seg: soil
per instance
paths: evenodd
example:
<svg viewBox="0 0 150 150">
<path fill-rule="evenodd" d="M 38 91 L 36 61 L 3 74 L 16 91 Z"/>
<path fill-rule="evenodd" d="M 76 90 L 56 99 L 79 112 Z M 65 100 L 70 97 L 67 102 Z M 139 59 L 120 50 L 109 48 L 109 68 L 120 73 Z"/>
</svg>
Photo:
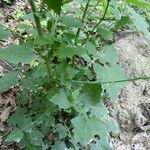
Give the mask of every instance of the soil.
<svg viewBox="0 0 150 150">
<path fill-rule="evenodd" d="M 112 135 L 111 142 L 112 146 L 114 150 L 150 150 L 150 81 L 146 80 L 137 80 L 139 81 L 130 82 L 126 84 L 120 95 L 119 99 L 119 103 L 115 104 L 109 103 L 108 107 L 110 111 L 110 115 L 118 124 L 120 128 L 120 133 L 117 135 Z M 141 76 L 150 76 L 150 35 L 145 36 L 121 31 L 120 33 L 116 35 L 114 45 L 118 51 L 119 62 L 123 67 L 126 73 L 129 78 Z M 6 134 L 10 132 L 11 128 L 6 122 L 6 121 L 11 113 L 15 109 L 16 105 L 16 97 L 18 90 L 14 89 L 7 92 L 0 96 L 0 119 L 1 117 L 0 125 L 0 149 L 5 150 L 16 150 L 15 145 L 12 143 L 9 145 L 4 144 L 2 139 Z M 27 3 L 21 0 L 18 0 L 14 5 L 10 6 L 5 6 L 0 8 L 0 13 L 2 14 L 0 17 L 0 23 L 5 24 L 14 28 L 17 24 L 12 17 L 12 14 L 17 8 L 28 9 Z M 5 61 L 0 61 L 0 72 L 8 71 L 10 66 Z M 4 47 L 12 43 L 17 43 L 16 39 L 12 38 L 6 41 L 0 41 L 0 47 Z"/>
<path fill-rule="evenodd" d="M 150 81 L 146 80 L 137 80 L 139 81 L 130 82 L 125 86 L 121 93 L 120 98 L 118 104 L 111 104 L 109 107 L 110 111 L 110 115 L 117 121 L 120 127 L 120 134 L 116 137 L 112 137 L 112 144 L 114 150 L 150 150 Z M 115 42 L 114 45 L 118 51 L 119 57 L 119 62 L 123 67 L 128 77 L 131 78 L 141 76 L 150 76 L 150 35 L 145 36 L 134 34 L 132 35 L 130 34 L 125 37 L 123 37 Z M 117 37 L 118 40 L 118 34 Z"/>
</svg>

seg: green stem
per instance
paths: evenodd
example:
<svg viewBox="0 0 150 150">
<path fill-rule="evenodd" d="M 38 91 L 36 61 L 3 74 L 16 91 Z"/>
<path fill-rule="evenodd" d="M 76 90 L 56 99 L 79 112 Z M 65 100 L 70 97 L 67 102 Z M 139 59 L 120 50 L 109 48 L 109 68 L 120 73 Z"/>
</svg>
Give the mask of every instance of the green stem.
<svg viewBox="0 0 150 150">
<path fill-rule="evenodd" d="M 36 11 L 36 7 L 34 1 L 35 0 L 29 0 L 29 4 L 30 3 L 34 18 L 38 33 L 38 34 L 40 37 L 43 36 L 42 28 L 39 17 L 36 15 L 37 9 Z M 49 76 L 51 79 L 51 73 L 50 69 L 51 65 L 49 61 L 49 57 L 45 57 L 45 58 L 40 55 L 42 54 L 38 54 L 45 60 L 47 67 Z M 44 47 L 43 48 L 44 50 Z"/>
<path fill-rule="evenodd" d="M 36 11 L 36 7 L 34 1 L 35 0 L 29 0 L 29 4 L 30 3 L 33 14 L 36 25 L 38 34 L 40 35 L 38 36 L 43 36 L 42 29 L 42 28 L 39 17 L 36 15 L 37 9 Z"/>
<path fill-rule="evenodd" d="M 109 6 L 110 0 L 107 0 L 107 4 L 105 10 L 105 11 L 102 17 L 99 21 L 93 28 L 90 32 L 91 33 L 97 28 L 104 19 L 107 13 L 107 11 Z M 89 34 L 82 45 L 84 45 L 87 41 L 91 35 Z"/>
<path fill-rule="evenodd" d="M 75 83 L 86 84 L 104 84 L 117 83 L 127 82 L 141 80 L 150 80 L 150 77 L 135 77 L 137 78 L 132 78 L 120 80 L 112 81 L 106 81 L 102 82 L 98 81 L 97 82 L 83 81 L 73 80 L 71 81 Z"/>
<path fill-rule="evenodd" d="M 86 4 L 82 18 L 82 21 L 83 23 L 86 16 L 90 2 L 90 0 L 88 0 L 87 4 Z M 81 28 L 78 28 L 75 39 L 75 42 L 76 44 L 81 31 Z"/>
<path fill-rule="evenodd" d="M 91 31 L 92 32 L 97 28 L 104 19 L 105 17 L 109 6 L 110 0 L 107 0 L 107 3 L 104 14 L 103 15 L 99 22 L 95 25 Z"/>
</svg>

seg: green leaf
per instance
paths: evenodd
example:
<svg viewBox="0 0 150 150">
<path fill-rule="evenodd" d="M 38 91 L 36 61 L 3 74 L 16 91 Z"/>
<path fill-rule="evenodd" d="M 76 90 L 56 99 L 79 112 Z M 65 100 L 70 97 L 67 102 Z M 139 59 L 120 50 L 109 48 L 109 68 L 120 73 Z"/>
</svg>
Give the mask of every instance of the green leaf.
<svg viewBox="0 0 150 150">
<path fill-rule="evenodd" d="M 75 55 L 81 56 L 81 55 L 86 53 L 84 48 L 83 48 L 79 46 L 74 47 L 68 46 L 61 46 L 61 48 L 59 50 L 58 54 L 60 58 L 64 58 L 63 59 L 68 57 L 71 58 Z"/>
<path fill-rule="evenodd" d="M 115 63 L 113 64 L 117 63 L 118 60 L 117 53 L 116 49 L 112 46 L 110 45 L 105 45 L 102 49 L 97 55 L 100 60 L 101 63 L 106 64 L 107 62 L 111 63 Z"/>
<path fill-rule="evenodd" d="M 110 9 L 112 13 L 118 21 L 119 20 L 121 19 L 121 14 L 118 8 L 117 9 L 117 5 L 115 1 L 116 0 L 111 0 L 110 3 Z"/>
<path fill-rule="evenodd" d="M 86 51 L 90 54 L 94 56 L 97 56 L 97 50 L 95 45 L 90 42 L 87 42 L 87 44 L 85 46 Z"/>
<path fill-rule="evenodd" d="M 91 107 L 91 115 L 96 117 L 97 119 L 104 120 L 108 117 L 108 111 L 106 107 L 103 102 L 98 103 L 96 106 Z"/>
<path fill-rule="evenodd" d="M 114 81 L 124 80 L 127 79 L 125 74 L 121 66 L 117 65 L 118 60 L 117 57 L 116 49 L 111 46 L 105 46 L 101 49 L 103 50 L 98 54 L 98 58 L 99 58 L 101 63 L 103 63 L 103 66 L 102 66 L 99 64 L 96 63 L 92 66 L 94 66 L 94 70 L 97 76 L 97 80 L 101 82 L 109 82 L 111 83 L 103 84 L 102 85 L 102 89 L 105 89 L 113 101 L 115 101 L 117 100 L 120 93 L 121 87 L 122 89 L 125 83 L 114 83 Z"/>
<path fill-rule="evenodd" d="M 43 140 L 44 136 L 43 133 L 35 129 L 34 129 L 30 135 L 30 140 L 31 144 L 38 146 L 42 146 L 43 144 Z"/>
<path fill-rule="evenodd" d="M 65 144 L 65 143 L 59 141 L 55 143 L 56 144 L 52 146 L 52 150 L 66 150 L 67 148 Z"/>
<path fill-rule="evenodd" d="M 102 66 L 101 66 L 97 64 L 94 65 L 95 71 L 97 74 L 97 80 L 101 81 L 102 82 L 110 82 L 114 83 L 112 82 L 120 80 L 125 80 L 126 78 L 126 77 L 122 69 L 119 65 L 111 64 L 111 67 L 107 66 L 108 65 Z"/>
<path fill-rule="evenodd" d="M 125 83 L 111 83 L 107 84 L 102 84 L 102 87 L 105 91 L 106 89 L 106 91 L 109 95 L 111 100 L 114 102 L 116 102 L 117 101 L 119 96 L 121 92 L 121 90 L 125 85 Z"/>
<path fill-rule="evenodd" d="M 95 143 L 90 144 L 91 150 L 112 150 L 112 149 L 109 144 L 109 143 L 103 140 L 99 140 L 94 144 Z"/>
<path fill-rule="evenodd" d="M 0 40 L 6 39 L 11 36 L 11 32 L 3 26 L 0 24 Z"/>
<path fill-rule="evenodd" d="M 61 19 L 62 23 L 69 27 L 80 28 L 84 27 L 83 26 L 83 22 L 78 18 L 72 17 L 74 16 L 63 16 Z"/>
<path fill-rule="evenodd" d="M 48 115 L 44 117 L 43 120 L 43 125 L 46 129 L 47 128 L 55 125 L 55 119 L 52 115 Z"/>
<path fill-rule="evenodd" d="M 11 88 L 12 86 L 16 86 L 17 85 L 17 81 L 19 80 L 17 76 L 17 72 L 12 72 L 5 74 L 4 77 L 0 78 L 0 93 L 4 92 Z"/>
<path fill-rule="evenodd" d="M 94 68 L 95 72 L 97 75 L 97 80 L 103 82 L 109 82 L 111 83 L 103 84 L 102 83 L 102 88 L 107 90 L 106 91 L 110 94 L 109 95 L 113 101 L 119 100 L 118 99 L 118 97 L 120 93 L 121 87 L 122 89 L 125 83 L 115 83 L 112 81 L 125 80 L 126 78 L 125 74 L 124 72 L 120 66 L 116 64 L 111 64 L 111 67 L 107 66 L 108 65 L 103 66 L 97 65 L 99 64 L 94 64 Z"/>
<path fill-rule="evenodd" d="M 34 45 L 36 45 L 43 46 L 51 43 L 51 41 L 44 37 L 38 37 L 38 38 L 34 40 Z"/>
<path fill-rule="evenodd" d="M 60 90 L 59 90 L 57 94 L 55 94 L 51 99 L 51 95 L 49 96 L 48 94 L 47 98 L 52 102 L 57 105 L 61 108 L 66 109 L 71 107 L 71 103 L 70 103 L 64 90 L 62 89 Z"/>
<path fill-rule="evenodd" d="M 23 137 L 23 133 L 20 129 L 16 128 L 15 129 L 14 128 L 8 136 L 7 135 L 6 142 L 10 142 L 14 141 L 19 143 Z"/>
<path fill-rule="evenodd" d="M 27 103 L 29 100 L 29 93 L 27 91 L 23 91 L 20 95 L 19 100 L 19 104 L 23 106 L 26 104 L 27 104 Z"/>
<path fill-rule="evenodd" d="M 55 13 L 60 14 L 61 10 L 61 6 L 63 5 L 63 0 L 43 0 L 47 5 L 50 10 L 51 10 L 51 9 L 55 11 L 53 12 L 57 12 Z"/>
<path fill-rule="evenodd" d="M 83 145 L 85 145 L 89 143 L 91 139 L 93 139 L 95 135 L 99 135 L 100 137 L 106 141 L 109 139 L 109 135 L 105 125 L 103 122 L 95 118 L 94 117 L 89 119 L 82 115 L 80 115 L 75 118 L 71 120 L 72 123 L 74 127 L 73 132 L 74 136 L 73 137 L 73 141 L 74 139 L 75 143 L 79 142 Z"/>
<path fill-rule="evenodd" d="M 15 128 L 15 127 L 19 128 L 23 133 L 23 131 L 26 132 L 30 133 L 32 129 L 33 125 L 33 123 L 30 117 L 26 118 L 25 115 L 25 111 L 19 107 L 18 107 L 14 114 L 9 118 L 8 122 L 12 124 L 11 125 Z"/>
<path fill-rule="evenodd" d="M 69 67 L 67 67 L 66 70 L 70 78 L 70 79 L 74 78 L 77 73 L 79 73 L 79 70 Z"/>
<path fill-rule="evenodd" d="M 102 37 L 103 38 L 106 40 L 114 41 L 113 40 L 113 33 L 110 29 L 106 28 L 101 28 L 103 27 L 99 28 L 97 29 L 99 30 L 97 30 L 100 34 Z"/>
<path fill-rule="evenodd" d="M 22 126 L 22 122 L 24 118 L 25 111 L 19 107 L 16 109 L 16 110 L 8 120 L 8 124 L 9 122 L 13 127 L 17 126 L 21 127 L 19 126 Z"/>
<path fill-rule="evenodd" d="M 122 15 L 121 20 L 119 20 L 116 22 L 115 29 L 119 29 L 126 26 L 128 23 L 131 23 L 130 17 L 128 16 L 123 16 Z"/>
<path fill-rule="evenodd" d="M 99 84 L 85 84 L 82 88 L 81 92 L 82 90 L 80 97 L 80 101 L 83 101 L 86 105 L 91 106 L 89 105 L 94 105 L 98 103 L 99 103 L 100 99 L 101 91 L 102 93 L 101 85 Z"/>
<path fill-rule="evenodd" d="M 130 13 L 130 17 L 132 20 L 134 25 L 139 32 L 143 32 L 145 34 L 149 34 L 148 27 L 149 29 L 149 26 L 144 17 L 143 18 L 140 14 L 136 13 L 134 9 L 128 6 L 127 7 L 127 8 Z"/>
<path fill-rule="evenodd" d="M 35 58 L 36 57 L 34 53 L 33 52 L 33 48 L 29 47 L 30 46 L 23 44 L 25 45 L 11 45 L 6 48 L 0 48 L 0 59 L 3 59 L 11 63 L 17 64 L 22 62 L 23 63 L 31 63 L 31 60 L 32 62 Z"/>
<path fill-rule="evenodd" d="M 61 139 L 66 137 L 68 135 L 67 130 L 67 128 L 62 124 L 60 123 L 56 125 L 56 130 L 59 134 L 59 136 Z"/>
<path fill-rule="evenodd" d="M 28 133 L 31 133 L 33 125 L 33 123 L 30 117 L 26 118 L 24 115 L 24 118 L 20 127 L 21 130 Z"/>
<path fill-rule="evenodd" d="M 22 18 L 25 20 L 35 21 L 34 20 L 33 12 L 29 12 L 31 13 L 25 14 L 24 15 Z M 31 28 L 31 27 L 30 26 L 30 28 Z"/>
<path fill-rule="evenodd" d="M 27 119 L 25 116 L 25 111 L 19 107 L 18 107 L 14 114 L 9 118 L 8 122 L 11 123 L 11 124 L 14 128 L 16 125 L 19 129 L 20 127 L 20 130 L 27 132 L 29 132 L 30 133 L 33 126 L 33 122 L 32 122 L 31 118 L 28 117 Z"/>
<path fill-rule="evenodd" d="M 113 121 L 110 119 L 109 120 L 105 120 L 105 124 L 107 127 L 108 131 L 114 133 L 112 134 L 116 134 L 120 131 L 119 130 L 118 124 L 117 124 Z"/>
<path fill-rule="evenodd" d="M 137 6 L 145 8 L 150 7 L 150 3 L 144 0 L 127 0 L 127 2 L 131 3 Z"/>
</svg>

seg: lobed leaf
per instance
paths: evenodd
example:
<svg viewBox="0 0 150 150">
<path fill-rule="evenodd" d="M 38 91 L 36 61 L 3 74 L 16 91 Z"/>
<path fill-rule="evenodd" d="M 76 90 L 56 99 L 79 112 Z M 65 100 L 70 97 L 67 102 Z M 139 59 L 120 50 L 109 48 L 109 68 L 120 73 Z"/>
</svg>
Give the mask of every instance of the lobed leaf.
<svg viewBox="0 0 150 150">
<path fill-rule="evenodd" d="M 101 82 L 109 82 L 111 83 L 103 84 L 102 85 L 102 89 L 107 91 L 110 97 L 113 101 L 115 101 L 117 100 L 120 93 L 121 88 L 126 84 L 124 83 L 114 83 L 114 81 L 123 80 L 127 79 L 126 78 L 126 76 L 122 68 L 117 63 L 117 56 L 116 49 L 115 49 L 111 46 L 105 46 L 99 54 L 98 56 L 100 60 L 101 63 L 103 63 L 103 66 L 97 63 L 94 64 L 94 70 L 97 76 L 97 80 Z"/>
<path fill-rule="evenodd" d="M 71 107 L 71 103 L 70 103 L 64 90 L 62 89 L 58 91 L 59 92 L 55 94 L 52 98 L 48 95 L 48 97 L 47 98 L 52 102 L 57 105 L 61 108 L 66 109 Z"/>
<path fill-rule="evenodd" d="M 73 132 L 74 136 L 73 134 L 73 138 L 75 142 L 75 143 L 80 142 L 80 144 L 85 145 L 87 145 L 90 141 L 90 140 L 94 138 L 95 135 L 98 135 L 107 142 L 109 138 L 109 135 L 106 127 L 104 123 L 96 118 L 95 117 L 91 118 L 87 118 L 83 115 L 80 115 L 71 120 L 72 123 L 74 127 Z"/>
</svg>

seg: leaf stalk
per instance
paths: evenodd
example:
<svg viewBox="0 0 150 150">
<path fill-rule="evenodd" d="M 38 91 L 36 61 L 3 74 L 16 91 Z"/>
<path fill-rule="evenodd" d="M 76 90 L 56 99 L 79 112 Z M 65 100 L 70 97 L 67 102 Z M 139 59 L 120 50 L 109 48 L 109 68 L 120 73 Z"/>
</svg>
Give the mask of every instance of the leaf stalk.
<svg viewBox="0 0 150 150">
<path fill-rule="evenodd" d="M 150 80 L 150 77 L 135 77 L 137 78 L 132 78 L 119 80 L 113 81 L 103 81 L 105 82 L 101 81 L 103 82 L 99 81 L 94 82 L 86 81 L 72 80 L 73 83 L 87 84 L 109 84 L 114 83 L 112 84 L 117 83 L 119 83 L 128 82 L 140 80 Z"/>
</svg>

